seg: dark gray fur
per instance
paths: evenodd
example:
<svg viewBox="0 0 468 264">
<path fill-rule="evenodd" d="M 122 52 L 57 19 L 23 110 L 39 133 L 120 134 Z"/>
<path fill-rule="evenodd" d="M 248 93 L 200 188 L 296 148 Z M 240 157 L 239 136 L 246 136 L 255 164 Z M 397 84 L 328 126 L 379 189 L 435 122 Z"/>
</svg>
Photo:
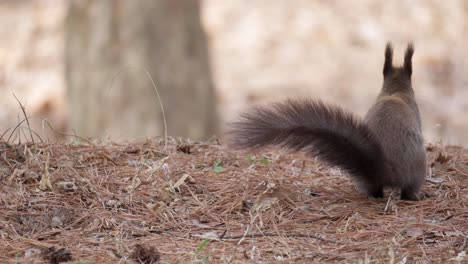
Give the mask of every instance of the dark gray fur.
<svg viewBox="0 0 468 264">
<path fill-rule="evenodd" d="M 359 118 L 339 107 L 312 100 L 290 100 L 261 107 L 256 107 L 241 115 L 239 120 L 230 124 L 228 135 L 230 146 L 237 148 L 260 148 L 272 145 L 292 151 L 303 151 L 333 165 L 340 167 L 356 179 L 360 187 L 370 196 L 383 198 L 383 188 L 388 187 L 396 187 L 401 189 L 401 199 L 417 200 L 426 174 L 426 159 L 421 128 L 421 120 L 411 83 L 413 46 L 409 44 L 405 54 L 403 67 L 392 67 L 393 50 L 389 42 L 386 47 L 383 73 L 384 81 L 382 89 L 375 103 L 369 110 L 364 119 Z"/>
</svg>

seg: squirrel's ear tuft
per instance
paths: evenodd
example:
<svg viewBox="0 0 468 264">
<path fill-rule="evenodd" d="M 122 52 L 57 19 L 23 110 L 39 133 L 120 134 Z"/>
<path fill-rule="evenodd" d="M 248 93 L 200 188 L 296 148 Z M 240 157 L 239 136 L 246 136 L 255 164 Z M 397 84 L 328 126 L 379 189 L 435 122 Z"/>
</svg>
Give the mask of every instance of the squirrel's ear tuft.
<svg viewBox="0 0 468 264">
<path fill-rule="evenodd" d="M 391 72 L 393 65 L 392 61 L 393 57 L 393 50 L 392 46 L 390 42 L 389 41 L 386 45 L 385 52 L 385 60 L 384 64 L 383 73 L 384 77 L 388 75 Z"/>
<path fill-rule="evenodd" d="M 404 62 L 403 68 L 410 78 L 412 74 L 412 57 L 414 53 L 414 45 L 411 41 L 411 43 L 409 43 L 405 53 Z"/>
</svg>

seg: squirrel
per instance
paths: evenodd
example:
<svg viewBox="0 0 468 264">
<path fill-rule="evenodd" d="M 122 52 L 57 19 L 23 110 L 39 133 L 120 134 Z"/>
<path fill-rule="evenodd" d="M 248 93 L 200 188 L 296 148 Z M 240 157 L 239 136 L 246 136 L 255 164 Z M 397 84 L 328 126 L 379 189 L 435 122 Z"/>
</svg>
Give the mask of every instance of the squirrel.
<svg viewBox="0 0 468 264">
<path fill-rule="evenodd" d="M 385 59 L 383 69 L 383 86 L 375 102 L 364 117 L 360 118 L 340 107 L 310 99 L 292 99 L 264 106 L 258 106 L 242 114 L 238 120 L 230 123 L 227 132 L 228 144 L 237 149 L 257 149 L 269 146 L 275 146 L 291 151 L 304 151 L 307 155 L 314 156 L 327 163 L 338 167 L 347 172 L 367 195 L 376 198 L 384 198 L 384 187 L 400 188 L 402 200 L 417 200 L 421 198 L 420 191 L 426 175 L 426 156 L 421 126 L 421 119 L 411 82 L 412 69 L 413 43 L 408 44 L 404 57 L 404 64 L 400 67 L 393 67 L 393 48 L 389 41 L 385 49 Z"/>
</svg>

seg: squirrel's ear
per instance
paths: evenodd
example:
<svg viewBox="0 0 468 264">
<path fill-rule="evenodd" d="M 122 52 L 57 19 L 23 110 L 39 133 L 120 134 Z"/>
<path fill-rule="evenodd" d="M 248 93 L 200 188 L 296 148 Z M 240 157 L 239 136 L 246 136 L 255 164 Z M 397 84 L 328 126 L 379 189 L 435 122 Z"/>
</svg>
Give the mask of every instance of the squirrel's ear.
<svg viewBox="0 0 468 264">
<path fill-rule="evenodd" d="M 392 46 L 390 42 L 389 41 L 386 45 L 385 54 L 385 60 L 384 64 L 383 73 L 384 77 L 388 75 L 392 69 L 393 50 Z"/>
<path fill-rule="evenodd" d="M 403 67 L 408 76 L 411 76 L 412 74 L 412 57 L 414 53 L 414 45 L 413 43 L 409 43 L 405 53 L 404 62 L 404 63 Z"/>
</svg>

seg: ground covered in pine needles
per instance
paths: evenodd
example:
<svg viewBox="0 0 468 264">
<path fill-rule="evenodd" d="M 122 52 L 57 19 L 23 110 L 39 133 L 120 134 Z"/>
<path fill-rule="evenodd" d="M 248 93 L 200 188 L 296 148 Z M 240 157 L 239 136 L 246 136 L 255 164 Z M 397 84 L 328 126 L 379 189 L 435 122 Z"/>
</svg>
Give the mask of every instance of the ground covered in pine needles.
<svg viewBox="0 0 468 264">
<path fill-rule="evenodd" d="M 70 144 L 0 144 L 0 263 L 289 263 L 312 262 L 329 263 L 341 262 L 362 263 L 467 263 L 468 217 L 468 151 L 459 147 L 432 145 L 427 147 L 431 170 L 423 189 L 426 199 L 416 202 L 398 200 L 398 192 L 387 191 L 384 199 L 367 198 L 359 193 L 346 175 L 313 159 L 272 151 L 258 153 L 234 152 L 216 143 L 193 143 L 171 140 L 166 148 L 160 139 L 130 144 L 100 143 L 86 141 Z"/>
</svg>

